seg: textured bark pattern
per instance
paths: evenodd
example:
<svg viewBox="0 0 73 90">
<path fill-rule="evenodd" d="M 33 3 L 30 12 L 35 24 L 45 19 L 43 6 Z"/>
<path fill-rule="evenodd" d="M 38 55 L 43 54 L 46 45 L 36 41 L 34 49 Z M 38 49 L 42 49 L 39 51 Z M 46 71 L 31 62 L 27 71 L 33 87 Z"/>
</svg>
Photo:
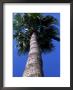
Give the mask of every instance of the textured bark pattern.
<svg viewBox="0 0 73 90">
<path fill-rule="evenodd" d="M 40 77 L 41 75 L 41 71 L 40 60 L 40 56 L 39 49 L 36 38 L 36 34 L 34 33 L 33 33 L 30 40 L 30 49 L 27 62 L 26 65 L 26 66 L 23 76 L 26 77 Z"/>
</svg>

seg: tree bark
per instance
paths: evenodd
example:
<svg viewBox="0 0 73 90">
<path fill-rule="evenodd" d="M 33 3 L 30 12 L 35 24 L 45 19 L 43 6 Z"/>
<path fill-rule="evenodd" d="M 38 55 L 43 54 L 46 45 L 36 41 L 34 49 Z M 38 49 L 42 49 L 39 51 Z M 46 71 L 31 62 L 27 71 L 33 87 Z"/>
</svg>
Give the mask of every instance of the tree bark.
<svg viewBox="0 0 73 90">
<path fill-rule="evenodd" d="M 33 33 L 30 40 L 30 50 L 28 55 L 28 59 L 26 65 L 24 73 L 23 72 L 23 77 L 41 77 L 42 75 L 41 62 L 41 58 L 39 48 L 36 37 L 36 35 L 37 34 Z"/>
</svg>

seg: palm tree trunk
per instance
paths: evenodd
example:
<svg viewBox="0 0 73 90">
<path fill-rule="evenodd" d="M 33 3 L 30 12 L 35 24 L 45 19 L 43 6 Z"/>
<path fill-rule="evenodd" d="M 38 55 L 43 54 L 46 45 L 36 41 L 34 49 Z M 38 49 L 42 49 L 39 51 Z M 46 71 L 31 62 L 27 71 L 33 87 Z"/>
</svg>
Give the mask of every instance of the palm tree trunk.
<svg viewBox="0 0 73 90">
<path fill-rule="evenodd" d="M 42 75 L 41 62 L 41 58 L 39 49 L 36 37 L 36 35 L 37 34 L 33 33 L 30 40 L 30 49 L 27 62 L 26 65 L 24 73 L 23 72 L 23 77 L 41 77 Z"/>
</svg>

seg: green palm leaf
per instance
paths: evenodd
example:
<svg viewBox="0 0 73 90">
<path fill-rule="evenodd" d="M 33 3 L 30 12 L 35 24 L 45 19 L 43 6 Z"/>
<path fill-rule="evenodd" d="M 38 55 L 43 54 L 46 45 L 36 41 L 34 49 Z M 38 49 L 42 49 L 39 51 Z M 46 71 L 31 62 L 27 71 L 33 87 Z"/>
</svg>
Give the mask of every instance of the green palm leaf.
<svg viewBox="0 0 73 90">
<path fill-rule="evenodd" d="M 51 50 L 55 47 L 54 46 L 52 42 L 52 39 L 54 39 L 58 41 L 60 40 L 59 36 L 58 38 L 59 34 L 57 26 L 55 29 L 55 25 L 58 25 L 58 20 L 52 16 L 43 16 L 43 14 L 37 13 L 28 13 L 22 14 L 18 13 L 14 15 L 13 22 L 13 28 L 14 32 L 13 30 L 14 35 L 13 36 L 15 40 L 16 38 L 18 50 L 19 54 L 21 54 L 28 51 L 29 49 L 30 44 L 29 46 L 31 36 L 34 31 L 37 35 L 37 39 L 39 47 L 42 52 L 49 51 L 53 51 Z"/>
</svg>

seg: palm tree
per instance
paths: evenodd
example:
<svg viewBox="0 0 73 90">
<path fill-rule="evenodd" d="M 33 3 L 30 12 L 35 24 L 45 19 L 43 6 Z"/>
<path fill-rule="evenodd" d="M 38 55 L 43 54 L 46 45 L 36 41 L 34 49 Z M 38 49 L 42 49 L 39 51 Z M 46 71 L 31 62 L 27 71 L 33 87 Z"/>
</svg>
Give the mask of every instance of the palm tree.
<svg viewBox="0 0 73 90">
<path fill-rule="evenodd" d="M 25 69 L 23 73 L 23 77 L 39 77 L 43 76 L 42 65 L 42 60 L 41 56 L 42 52 L 49 52 L 53 50 L 54 46 L 52 42 L 52 39 L 54 39 L 58 41 L 60 41 L 58 29 L 56 26 L 57 24 L 58 26 L 58 20 L 52 16 L 49 15 L 45 16 L 43 14 L 37 13 L 16 13 L 18 14 L 14 14 L 13 23 L 13 34 L 15 35 L 13 35 L 17 42 L 18 53 L 19 55 L 23 54 L 27 52 L 29 52 L 28 54 L 28 58 Z"/>
</svg>

